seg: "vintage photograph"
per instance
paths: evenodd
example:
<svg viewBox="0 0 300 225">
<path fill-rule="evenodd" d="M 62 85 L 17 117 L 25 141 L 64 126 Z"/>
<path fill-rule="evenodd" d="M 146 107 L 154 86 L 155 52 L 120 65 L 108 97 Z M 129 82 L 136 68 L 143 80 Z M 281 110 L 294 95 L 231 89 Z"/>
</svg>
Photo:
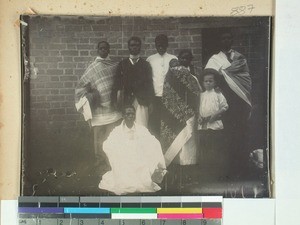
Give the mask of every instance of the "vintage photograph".
<svg viewBox="0 0 300 225">
<path fill-rule="evenodd" d="M 271 17 L 139 17 L 57 16 L 25 15 L 21 17 L 22 77 L 22 152 L 21 195 L 28 196 L 64 195 L 69 196 L 148 195 L 219 195 L 229 198 L 265 198 L 271 196 L 270 187 L 270 136 L 271 32 Z"/>
</svg>

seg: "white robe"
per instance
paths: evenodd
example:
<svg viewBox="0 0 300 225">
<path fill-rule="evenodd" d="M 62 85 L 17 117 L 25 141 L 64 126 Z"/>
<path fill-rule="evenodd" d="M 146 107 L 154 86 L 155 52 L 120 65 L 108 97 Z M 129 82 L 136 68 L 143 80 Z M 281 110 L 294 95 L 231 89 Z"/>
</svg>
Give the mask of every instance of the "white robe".
<svg viewBox="0 0 300 225">
<path fill-rule="evenodd" d="M 128 129 L 124 123 L 123 123 L 112 131 L 108 138 L 103 145 L 103 149 L 109 160 L 112 170 L 103 175 L 101 182 L 100 180 L 99 188 L 113 192 L 118 195 L 140 192 L 155 192 L 161 189 L 158 184 L 154 183 L 151 178 L 152 175 L 156 169 L 166 169 L 165 162 L 160 144 L 156 138 L 150 134 L 150 132 L 144 127 L 137 124 L 134 125 L 133 129 Z"/>
</svg>

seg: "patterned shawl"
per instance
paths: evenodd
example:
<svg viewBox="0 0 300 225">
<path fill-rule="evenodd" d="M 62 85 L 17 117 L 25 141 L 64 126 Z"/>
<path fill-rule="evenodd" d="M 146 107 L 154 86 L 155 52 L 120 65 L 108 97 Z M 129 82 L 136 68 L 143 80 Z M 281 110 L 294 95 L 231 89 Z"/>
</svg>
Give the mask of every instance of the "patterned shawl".
<svg viewBox="0 0 300 225">
<path fill-rule="evenodd" d="M 241 54 L 235 51 L 234 54 L 233 60 L 230 66 L 223 70 L 222 71 L 223 74 L 226 81 L 231 89 L 248 104 L 251 106 L 251 91 L 252 83 L 251 78 L 249 73 L 249 69 L 245 57 Z"/>
<path fill-rule="evenodd" d="M 85 72 L 78 82 L 75 92 L 75 102 L 78 102 L 80 98 L 84 96 L 88 92 L 92 93 L 96 93 L 95 98 L 91 106 L 93 110 L 93 114 L 100 114 L 109 113 L 114 111 L 111 107 L 111 94 L 113 82 L 116 73 L 117 63 L 109 59 L 102 60 L 97 58 L 93 63 L 89 65 Z"/>
<path fill-rule="evenodd" d="M 232 57 L 230 61 L 228 59 L 226 55 L 222 51 L 217 54 L 213 55 L 209 60 L 205 68 L 206 69 L 214 69 L 220 72 L 223 76 L 226 82 L 232 91 L 239 97 L 247 104 L 251 107 L 251 90 L 252 84 L 246 59 L 242 54 L 232 49 Z"/>
<path fill-rule="evenodd" d="M 170 68 L 166 76 L 164 83 L 162 101 L 163 106 L 162 110 L 161 119 L 161 142 L 164 153 L 168 149 L 175 139 L 180 132 L 185 128 L 187 124 L 186 122 L 192 117 L 197 114 L 198 109 L 200 88 L 199 84 L 196 77 L 192 75 L 187 68 L 180 66 L 176 66 Z"/>
</svg>

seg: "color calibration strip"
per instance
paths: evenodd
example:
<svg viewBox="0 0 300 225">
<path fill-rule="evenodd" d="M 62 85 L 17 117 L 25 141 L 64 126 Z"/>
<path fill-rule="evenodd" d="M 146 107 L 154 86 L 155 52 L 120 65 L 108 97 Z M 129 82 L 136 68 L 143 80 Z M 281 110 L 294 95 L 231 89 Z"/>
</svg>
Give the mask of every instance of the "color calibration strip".
<svg viewBox="0 0 300 225">
<path fill-rule="evenodd" d="M 18 202 L 19 224 L 48 225 L 52 224 L 63 225 L 67 224 L 86 225 L 154 225 L 169 225 L 173 224 L 178 225 L 208 225 L 212 224 L 219 225 L 222 223 L 222 197 L 202 196 L 187 196 L 178 197 L 164 196 L 160 197 L 154 196 L 132 197 L 108 197 L 20 197 Z"/>
</svg>

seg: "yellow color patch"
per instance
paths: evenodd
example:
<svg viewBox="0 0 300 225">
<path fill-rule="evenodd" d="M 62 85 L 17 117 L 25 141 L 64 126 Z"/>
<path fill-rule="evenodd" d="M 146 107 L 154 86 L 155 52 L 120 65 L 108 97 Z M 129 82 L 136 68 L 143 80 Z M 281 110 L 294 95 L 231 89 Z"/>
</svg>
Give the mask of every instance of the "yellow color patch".
<svg viewBox="0 0 300 225">
<path fill-rule="evenodd" d="M 157 208 L 157 212 L 158 214 L 161 213 L 167 214 L 178 213 L 176 214 L 181 213 L 189 214 L 196 213 L 202 213 L 202 208 Z"/>
</svg>

